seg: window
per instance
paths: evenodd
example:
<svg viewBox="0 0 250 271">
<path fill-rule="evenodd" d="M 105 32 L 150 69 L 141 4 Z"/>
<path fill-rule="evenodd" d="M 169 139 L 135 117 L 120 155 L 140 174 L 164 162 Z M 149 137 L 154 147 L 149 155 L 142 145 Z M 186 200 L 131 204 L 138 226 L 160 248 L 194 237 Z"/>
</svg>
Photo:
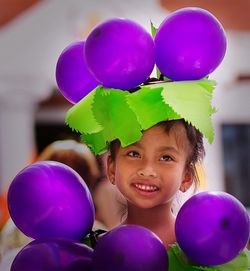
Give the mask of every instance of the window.
<svg viewBox="0 0 250 271">
<path fill-rule="evenodd" d="M 240 200 L 246 207 L 250 208 L 250 124 L 224 124 L 222 126 L 223 152 L 225 177 L 226 191 L 234 196 Z"/>
</svg>

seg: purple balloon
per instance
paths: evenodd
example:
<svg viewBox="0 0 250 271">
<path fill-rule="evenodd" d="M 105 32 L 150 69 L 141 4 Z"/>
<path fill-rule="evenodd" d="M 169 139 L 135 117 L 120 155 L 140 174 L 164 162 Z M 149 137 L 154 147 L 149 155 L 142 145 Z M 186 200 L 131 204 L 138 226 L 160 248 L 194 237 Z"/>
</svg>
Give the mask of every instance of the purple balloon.
<svg viewBox="0 0 250 271">
<path fill-rule="evenodd" d="M 168 271 L 168 259 L 167 252 L 161 240 L 152 232 L 146 228 L 134 225 L 124 225 L 116 228 L 105 234 L 97 243 L 96 247 L 94 248 L 93 261 L 93 271 L 105 270 L 106 271 L 156 271 Z"/>
<path fill-rule="evenodd" d="M 67 47 L 64 50 L 59 57 L 56 67 L 56 78 L 58 86 L 63 96 L 73 104 L 79 101 L 95 88 L 99 83 L 90 72 L 87 66 L 84 53 L 85 43 L 84 41 L 80 41 L 71 44 Z"/>
<path fill-rule="evenodd" d="M 201 79 L 213 72 L 216 69 L 223 59 L 226 51 L 226 37 L 224 29 L 218 20 L 209 12 L 203 9 L 194 7 L 192 8 L 182 8 L 170 14 L 162 23 L 159 28 L 155 37 L 156 64 L 162 74 L 171 79 L 176 81 L 185 80 L 196 80 Z"/>
<path fill-rule="evenodd" d="M 18 253 L 13 262 L 10 271 L 76 271 L 91 271 L 93 251 L 92 249 L 82 244 L 72 242 L 68 240 L 52 239 L 41 239 L 33 241 L 27 245 Z"/>
<path fill-rule="evenodd" d="M 94 207 L 90 192 L 87 186 L 78 173 L 69 167 L 59 162 L 47 161 L 42 161 L 30 165 L 22 170 L 14 179 L 9 187 L 8 196 L 8 206 L 11 217 L 18 228 L 26 235 L 35 239 L 40 238 L 55 237 L 59 237 L 76 240 L 79 240 L 89 233 L 92 228 L 94 220 Z"/>
<path fill-rule="evenodd" d="M 176 233 L 177 241 L 182 249 L 189 258 L 201 265 L 213 266 L 223 264 L 230 261 L 240 254 L 240 253 L 245 247 L 249 238 L 249 218 L 246 210 L 242 204 L 234 197 L 224 192 L 202 192 L 192 197 L 186 202 L 184 204 L 177 215 L 176 224 Z"/>
<path fill-rule="evenodd" d="M 101 82 L 103 86 L 110 88 L 116 88 L 126 90 L 136 87 L 148 79 L 154 67 L 155 61 L 154 43 L 152 38 L 148 32 L 140 25 L 133 21 L 126 19 L 115 18 L 106 21 L 96 26 L 89 35 L 86 40 L 85 55 L 88 66 L 96 78 Z"/>
</svg>

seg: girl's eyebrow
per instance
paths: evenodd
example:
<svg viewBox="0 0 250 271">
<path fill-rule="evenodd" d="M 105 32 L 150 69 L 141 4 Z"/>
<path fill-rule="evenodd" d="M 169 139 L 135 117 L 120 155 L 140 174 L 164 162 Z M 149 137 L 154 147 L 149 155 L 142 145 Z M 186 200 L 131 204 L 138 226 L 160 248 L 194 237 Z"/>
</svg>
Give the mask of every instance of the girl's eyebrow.
<svg viewBox="0 0 250 271">
<path fill-rule="evenodd" d="M 163 152 L 167 151 L 174 152 L 177 154 L 179 153 L 178 149 L 177 149 L 173 146 L 162 146 L 158 148 L 157 149 L 158 152 Z"/>
<path fill-rule="evenodd" d="M 132 146 L 131 147 L 135 146 L 136 147 L 142 148 L 142 144 L 141 143 L 137 141 L 137 142 L 134 143 L 128 146 L 128 147 Z"/>
<path fill-rule="evenodd" d="M 163 145 L 165 146 L 161 146 L 155 150 L 158 152 L 170 151 L 173 152 L 177 154 L 179 153 L 178 149 L 177 149 L 173 146 L 167 145 Z M 132 147 L 136 147 L 141 148 L 143 147 L 141 143 L 140 142 L 136 142 L 132 144 L 127 147 L 127 148 Z"/>
</svg>

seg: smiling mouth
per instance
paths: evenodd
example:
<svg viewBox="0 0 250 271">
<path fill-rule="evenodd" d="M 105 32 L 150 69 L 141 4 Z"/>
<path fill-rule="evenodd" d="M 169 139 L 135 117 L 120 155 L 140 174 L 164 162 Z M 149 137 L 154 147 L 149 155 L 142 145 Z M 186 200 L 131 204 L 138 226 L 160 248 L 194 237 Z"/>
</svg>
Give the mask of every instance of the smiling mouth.
<svg viewBox="0 0 250 271">
<path fill-rule="evenodd" d="M 136 184 L 133 185 L 139 190 L 145 192 L 154 192 L 159 190 L 160 189 L 156 186 L 152 185 L 148 185 L 136 183 Z"/>
</svg>

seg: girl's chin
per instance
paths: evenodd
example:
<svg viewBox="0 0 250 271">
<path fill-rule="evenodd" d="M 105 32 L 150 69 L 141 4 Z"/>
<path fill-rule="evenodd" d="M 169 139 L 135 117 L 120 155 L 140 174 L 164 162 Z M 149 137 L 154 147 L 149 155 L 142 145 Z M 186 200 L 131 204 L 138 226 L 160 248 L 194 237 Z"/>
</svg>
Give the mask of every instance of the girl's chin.
<svg viewBox="0 0 250 271">
<path fill-rule="evenodd" d="M 145 210 L 154 208 L 158 206 L 159 205 L 152 202 L 138 201 L 139 200 L 135 201 L 128 200 L 130 206 L 133 207 L 143 209 Z"/>
<path fill-rule="evenodd" d="M 172 204 L 172 200 L 168 200 L 164 202 L 161 202 L 150 199 L 140 199 L 136 198 L 135 200 L 131 199 L 127 199 L 127 204 L 129 209 L 132 208 L 139 208 L 140 210 L 144 209 L 143 210 L 155 209 L 159 208 L 165 212 L 167 208 L 168 209 L 171 210 Z"/>
</svg>

